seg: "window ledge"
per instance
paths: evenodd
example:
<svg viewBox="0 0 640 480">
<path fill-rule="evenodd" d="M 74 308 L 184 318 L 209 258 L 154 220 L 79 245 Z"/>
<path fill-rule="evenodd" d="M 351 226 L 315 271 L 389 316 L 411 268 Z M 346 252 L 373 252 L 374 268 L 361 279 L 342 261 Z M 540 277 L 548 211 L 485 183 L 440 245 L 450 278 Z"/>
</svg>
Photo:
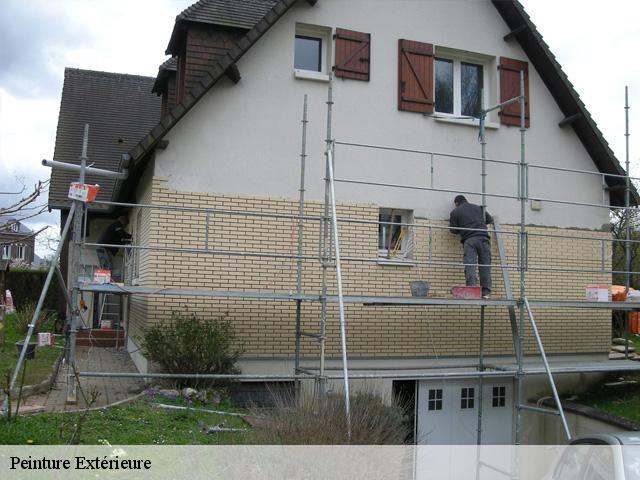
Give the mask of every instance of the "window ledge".
<svg viewBox="0 0 640 480">
<path fill-rule="evenodd" d="M 470 119 L 451 117 L 434 114 L 435 115 L 428 115 L 433 118 L 438 122 L 449 123 L 468 126 L 478 128 L 479 126 L 479 120 L 475 119 Z M 485 122 L 485 129 L 500 129 L 500 124 L 493 122 Z"/>
<path fill-rule="evenodd" d="M 395 259 L 377 258 L 377 265 L 388 266 L 392 266 L 413 267 L 416 265 L 412 260 L 408 259 Z"/>
<path fill-rule="evenodd" d="M 294 69 L 294 77 L 300 79 L 312 80 L 316 81 L 325 82 L 330 82 L 330 76 L 321 72 L 310 71 L 306 70 Z"/>
</svg>

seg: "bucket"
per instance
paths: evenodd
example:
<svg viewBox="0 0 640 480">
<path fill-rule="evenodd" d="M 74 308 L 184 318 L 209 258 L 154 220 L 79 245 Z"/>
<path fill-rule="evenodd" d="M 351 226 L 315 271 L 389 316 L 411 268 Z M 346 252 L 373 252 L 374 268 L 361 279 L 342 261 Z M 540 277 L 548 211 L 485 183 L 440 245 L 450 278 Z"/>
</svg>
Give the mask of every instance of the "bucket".
<svg viewBox="0 0 640 480">
<path fill-rule="evenodd" d="M 29 342 L 27 345 L 27 349 L 25 354 L 25 358 L 28 359 L 34 359 L 35 357 L 35 352 L 37 344 L 36 342 Z M 24 341 L 19 341 L 15 343 L 19 356 L 20 355 L 24 346 Z"/>
<path fill-rule="evenodd" d="M 419 281 L 410 281 L 410 287 L 411 295 L 414 297 L 428 297 L 428 294 L 430 286 L 429 282 Z"/>
<path fill-rule="evenodd" d="M 585 297 L 587 301 L 603 302 L 607 302 L 609 297 L 609 289 L 607 285 L 588 285 L 586 288 Z"/>
</svg>

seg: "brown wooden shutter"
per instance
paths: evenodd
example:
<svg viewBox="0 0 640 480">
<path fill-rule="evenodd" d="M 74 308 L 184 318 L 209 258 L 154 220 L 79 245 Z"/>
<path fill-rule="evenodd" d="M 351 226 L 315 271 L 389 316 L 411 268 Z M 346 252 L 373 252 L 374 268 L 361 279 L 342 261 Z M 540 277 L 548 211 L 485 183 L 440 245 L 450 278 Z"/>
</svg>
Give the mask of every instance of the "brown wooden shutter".
<svg viewBox="0 0 640 480">
<path fill-rule="evenodd" d="M 336 48 L 334 69 L 336 77 L 348 78 L 356 80 L 369 81 L 370 77 L 370 34 L 337 28 L 335 38 L 335 48 Z"/>
<path fill-rule="evenodd" d="M 423 113 L 432 113 L 434 109 L 433 62 L 433 45 L 424 43 L 400 39 L 399 44 L 398 79 L 398 110 L 409 111 Z"/>
<path fill-rule="evenodd" d="M 529 110 L 529 83 L 528 64 L 527 62 L 501 57 L 499 66 L 500 72 L 500 101 L 501 103 L 518 96 L 520 93 L 520 72 L 524 70 L 525 96 L 525 122 L 527 129 L 530 125 Z M 502 124 L 520 126 L 520 102 L 516 102 L 502 108 L 499 113 Z"/>
</svg>

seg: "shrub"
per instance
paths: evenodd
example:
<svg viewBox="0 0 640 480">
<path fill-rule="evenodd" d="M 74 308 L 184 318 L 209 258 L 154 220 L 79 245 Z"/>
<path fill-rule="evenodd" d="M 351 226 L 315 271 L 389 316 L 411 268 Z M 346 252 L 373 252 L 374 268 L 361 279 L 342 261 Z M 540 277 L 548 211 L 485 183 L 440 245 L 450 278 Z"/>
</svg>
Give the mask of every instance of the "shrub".
<svg viewBox="0 0 640 480">
<path fill-rule="evenodd" d="M 170 321 L 149 327 L 146 331 L 142 343 L 142 348 L 144 353 L 149 359 L 158 364 L 168 373 L 231 374 L 236 374 L 240 372 L 236 365 L 240 352 L 235 346 L 235 332 L 226 314 L 219 318 L 201 319 L 194 314 L 173 312 Z M 197 388 L 204 386 L 208 387 L 228 383 L 219 381 L 188 379 L 180 379 L 175 382 L 180 387 L 190 386 Z"/>
<path fill-rule="evenodd" d="M 333 395 L 323 399 L 304 397 L 297 402 L 290 398 L 276 398 L 276 407 L 269 411 L 261 411 L 256 414 L 264 417 L 257 427 L 255 437 L 256 442 L 261 444 L 310 445 L 334 445 L 339 444 L 366 445 L 402 445 L 409 432 L 404 421 L 403 407 L 396 403 L 385 405 L 380 397 L 369 393 L 361 393 L 352 396 L 350 404 L 351 422 L 351 439 L 347 434 L 344 403 L 344 396 Z"/>
<path fill-rule="evenodd" d="M 35 312 L 36 306 L 36 302 L 28 301 L 23 304 L 21 309 L 16 312 L 16 327 L 19 333 L 26 333 Z M 52 331 L 53 326 L 52 324 L 55 319 L 55 315 L 42 309 L 40 312 L 33 331 L 34 334 L 45 331 Z"/>
<path fill-rule="evenodd" d="M 36 303 L 38 300 L 45 282 L 48 271 L 44 270 L 12 269 L 7 273 L 6 286 L 11 292 L 16 310 L 21 310 L 29 302 Z M 57 276 L 53 276 L 50 286 L 47 293 L 43 307 L 45 310 L 54 311 L 58 309 L 58 301 L 60 293 L 60 289 Z"/>
</svg>

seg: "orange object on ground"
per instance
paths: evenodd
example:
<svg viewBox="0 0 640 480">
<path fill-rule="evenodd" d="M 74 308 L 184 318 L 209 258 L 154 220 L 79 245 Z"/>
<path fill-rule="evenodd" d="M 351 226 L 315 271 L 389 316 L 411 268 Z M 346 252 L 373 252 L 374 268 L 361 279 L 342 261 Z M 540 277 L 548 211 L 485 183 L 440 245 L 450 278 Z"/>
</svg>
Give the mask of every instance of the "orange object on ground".
<svg viewBox="0 0 640 480">
<path fill-rule="evenodd" d="M 632 311 L 634 312 L 629 312 L 628 328 L 629 332 L 629 333 L 636 334 L 640 334 L 640 312 Z"/>
</svg>

